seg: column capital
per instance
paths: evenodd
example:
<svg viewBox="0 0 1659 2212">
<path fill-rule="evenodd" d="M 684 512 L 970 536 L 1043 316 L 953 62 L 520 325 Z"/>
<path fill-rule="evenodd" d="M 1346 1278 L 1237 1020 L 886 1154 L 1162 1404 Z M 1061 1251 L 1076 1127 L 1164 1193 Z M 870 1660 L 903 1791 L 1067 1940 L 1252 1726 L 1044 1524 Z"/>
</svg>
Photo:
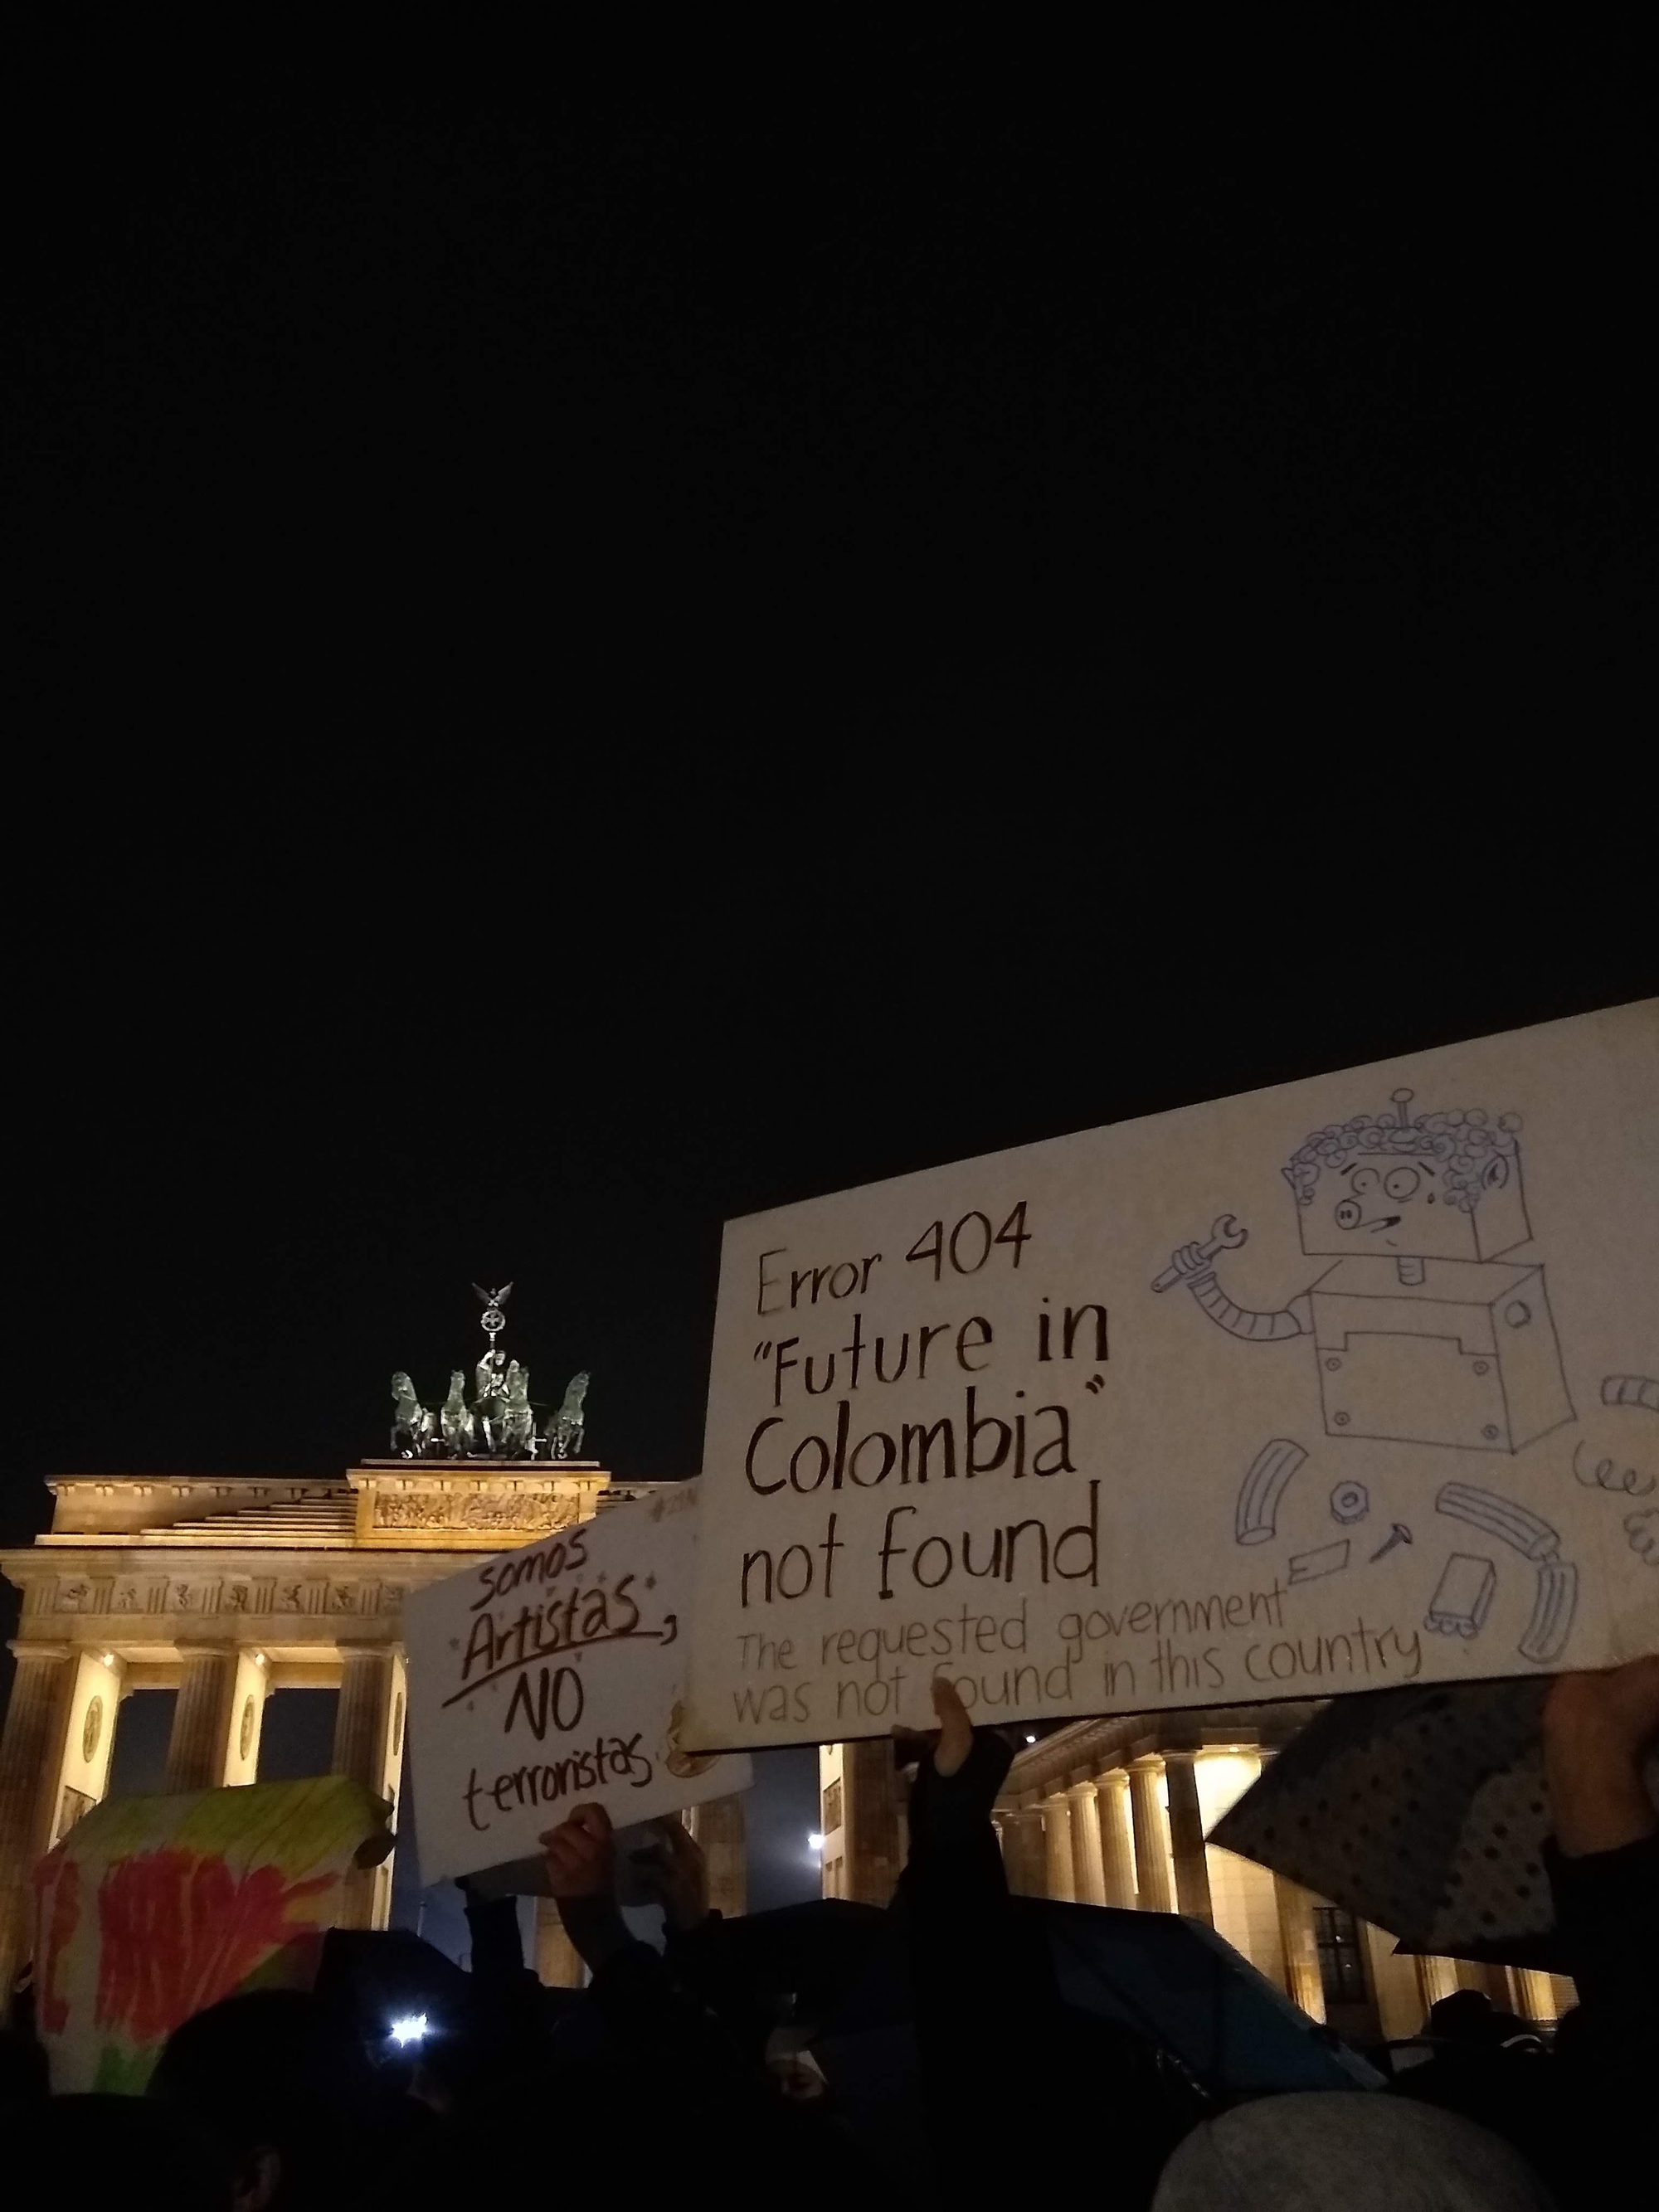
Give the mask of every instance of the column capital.
<svg viewBox="0 0 1659 2212">
<path fill-rule="evenodd" d="M 1095 1796 L 1097 1785 L 1092 1778 L 1085 1778 L 1072 1783 L 1066 1786 L 1066 1794 L 1068 1799 L 1080 1803 Z"/>
<path fill-rule="evenodd" d="M 70 1643 L 18 1638 L 9 1640 L 8 1647 L 20 1663 L 30 1659 L 52 1660 L 67 1659 L 74 1655 L 76 1647 Z"/>
</svg>

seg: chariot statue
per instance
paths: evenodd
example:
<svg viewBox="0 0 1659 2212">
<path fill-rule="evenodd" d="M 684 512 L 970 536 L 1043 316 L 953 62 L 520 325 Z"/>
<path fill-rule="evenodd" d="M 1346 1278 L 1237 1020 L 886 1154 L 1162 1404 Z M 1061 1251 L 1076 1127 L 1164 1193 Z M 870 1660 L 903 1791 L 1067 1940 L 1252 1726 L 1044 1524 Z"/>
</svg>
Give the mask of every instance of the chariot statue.
<svg viewBox="0 0 1659 2212">
<path fill-rule="evenodd" d="M 585 1369 L 572 1376 L 556 1408 L 539 1404 L 531 1397 L 529 1369 L 499 1348 L 495 1340 L 507 1324 L 503 1308 L 514 1287 L 510 1282 L 495 1290 L 473 1285 L 484 1310 L 481 1318 L 489 1347 L 474 1365 L 472 1398 L 468 1401 L 465 1369 L 451 1370 L 447 1395 L 434 1408 L 422 1405 L 409 1373 L 399 1370 L 392 1377 L 392 1454 L 403 1458 L 571 1461 L 580 1455 L 585 1429 L 584 1402 L 592 1376 Z"/>
</svg>

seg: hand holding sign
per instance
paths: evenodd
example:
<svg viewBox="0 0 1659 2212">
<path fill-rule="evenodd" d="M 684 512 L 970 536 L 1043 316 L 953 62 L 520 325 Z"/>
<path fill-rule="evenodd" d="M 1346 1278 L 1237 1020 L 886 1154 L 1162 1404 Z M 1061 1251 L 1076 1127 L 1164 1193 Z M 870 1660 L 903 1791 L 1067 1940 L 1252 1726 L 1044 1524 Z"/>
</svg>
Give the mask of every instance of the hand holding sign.
<svg viewBox="0 0 1659 2212">
<path fill-rule="evenodd" d="M 595 1802 L 578 1805 L 563 1822 L 539 1838 L 546 1850 L 550 1892 L 556 1899 L 610 1897 L 613 1892 L 614 1871 L 612 1824 L 604 1808 Z"/>
<path fill-rule="evenodd" d="M 524 1858 L 573 1807 L 627 1824 L 748 1787 L 748 1761 L 699 1756 L 684 1737 L 684 1620 L 695 1553 L 696 1485 L 688 1483 L 479 1564 L 410 1598 L 410 1720 L 416 1747 L 415 1802 L 422 1866 L 430 1878 L 475 1872 Z M 561 1867 L 594 1832 L 591 1819 L 562 1845 Z"/>
<path fill-rule="evenodd" d="M 1659 1734 L 1659 1655 L 1648 1655 L 1610 1672 L 1558 1676 L 1545 1703 L 1542 1717 L 1544 1754 L 1558 1845 L 1570 1857 L 1618 1849 L 1659 1831 L 1659 1813 L 1644 1783 L 1642 1753 Z"/>
<path fill-rule="evenodd" d="M 650 1845 L 630 1855 L 648 1899 L 661 1905 L 669 1925 L 684 1933 L 702 1925 L 709 1917 L 708 1878 L 703 1854 L 678 1818 L 669 1816 L 653 1824 L 657 1837 Z"/>
<path fill-rule="evenodd" d="M 963 1766 L 973 1747 L 972 1725 L 959 1693 L 946 1677 L 936 1676 L 931 1685 L 933 1706 L 940 1723 L 939 1734 L 932 1754 L 934 1771 L 944 1779 L 954 1776 Z"/>
</svg>

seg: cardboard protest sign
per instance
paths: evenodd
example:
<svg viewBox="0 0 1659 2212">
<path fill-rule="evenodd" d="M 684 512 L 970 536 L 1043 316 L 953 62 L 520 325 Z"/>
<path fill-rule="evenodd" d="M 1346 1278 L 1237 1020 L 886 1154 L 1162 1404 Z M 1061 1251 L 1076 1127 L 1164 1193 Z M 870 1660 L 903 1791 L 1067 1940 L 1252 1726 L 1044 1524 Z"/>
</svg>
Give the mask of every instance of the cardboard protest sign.
<svg viewBox="0 0 1659 2212">
<path fill-rule="evenodd" d="M 929 1677 L 948 1671 L 977 1719 L 1011 1720 L 1267 1699 L 1605 1663 L 1659 1642 L 1659 1002 L 1649 1001 L 1037 1144 L 732 1223 L 724 1243 L 708 1410 L 690 1730 L 699 1746 L 722 1747 L 867 1735 L 927 1721 Z"/>
<path fill-rule="evenodd" d="M 428 1879 L 466 1874 L 534 1854 L 538 1837 L 580 1802 L 600 1802 L 620 1826 L 744 1789 L 751 1779 L 748 1759 L 696 1756 L 683 1731 L 685 1635 L 696 1549 L 696 1484 L 690 1482 L 571 1527 L 541 1542 L 482 1560 L 454 1577 L 411 1594 L 406 1607 L 416 1827 L 422 1871 Z"/>
<path fill-rule="evenodd" d="M 345 1878 L 363 1850 L 385 1852 L 387 1807 L 357 1783 L 338 1777 L 168 1796 L 109 1798 L 86 1814 L 34 1869 L 36 2014 L 56 2092 L 142 2091 L 171 2031 L 198 2012 L 240 1990 L 312 1985 L 325 1930 L 340 1918 Z"/>
</svg>

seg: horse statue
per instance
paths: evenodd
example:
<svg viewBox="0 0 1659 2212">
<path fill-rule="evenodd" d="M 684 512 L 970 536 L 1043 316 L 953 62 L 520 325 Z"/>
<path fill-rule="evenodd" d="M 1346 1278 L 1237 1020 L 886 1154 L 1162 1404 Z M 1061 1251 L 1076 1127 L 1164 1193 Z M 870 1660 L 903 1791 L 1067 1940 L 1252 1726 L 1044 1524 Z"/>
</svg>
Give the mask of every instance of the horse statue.
<svg viewBox="0 0 1659 2212">
<path fill-rule="evenodd" d="M 465 1403 L 465 1379 L 463 1370 L 451 1370 L 448 1395 L 440 1410 L 439 1419 L 443 1444 L 449 1457 L 463 1458 L 476 1448 L 477 1427 L 473 1414 Z"/>
<path fill-rule="evenodd" d="M 529 1401 L 529 1372 L 514 1359 L 507 1368 L 506 1405 L 501 1425 L 503 1447 L 507 1455 L 513 1456 L 529 1455 L 534 1432 L 534 1415 Z"/>
<path fill-rule="evenodd" d="M 591 1376 L 587 1370 L 580 1370 L 571 1378 L 550 1429 L 549 1438 L 549 1457 L 566 1461 L 576 1457 L 580 1450 L 584 1432 L 583 1407 Z"/>
<path fill-rule="evenodd" d="M 400 1370 L 392 1376 L 393 1419 L 391 1433 L 391 1450 L 395 1455 L 418 1457 L 425 1449 L 435 1426 L 434 1414 L 421 1405 L 409 1374 Z"/>
</svg>

